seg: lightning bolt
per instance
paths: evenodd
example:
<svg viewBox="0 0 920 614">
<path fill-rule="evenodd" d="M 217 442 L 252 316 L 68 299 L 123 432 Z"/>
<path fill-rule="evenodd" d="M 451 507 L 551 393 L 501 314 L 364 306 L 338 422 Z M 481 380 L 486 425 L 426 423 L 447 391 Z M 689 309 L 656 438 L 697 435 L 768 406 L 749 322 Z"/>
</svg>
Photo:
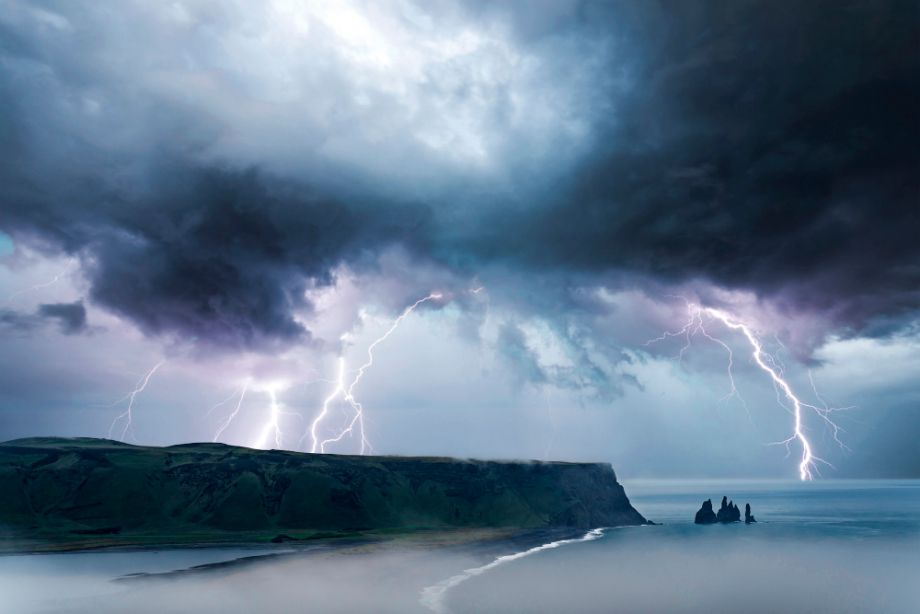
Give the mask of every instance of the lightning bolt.
<svg viewBox="0 0 920 614">
<path fill-rule="evenodd" d="M 239 412 L 243 401 L 249 386 L 249 381 L 247 380 L 244 384 L 239 392 L 239 399 L 234 409 L 225 419 L 218 428 L 213 437 L 212 442 L 217 442 L 222 434 L 231 424 Z M 236 392 L 232 395 L 212 408 L 206 413 L 210 414 L 213 410 L 227 402 L 236 396 Z"/>
<path fill-rule="evenodd" d="M 340 395 L 344 392 L 344 371 L 345 365 L 344 358 L 338 358 L 338 375 L 336 381 L 336 386 L 324 400 L 321 409 L 312 422 L 310 427 L 311 447 L 311 453 L 316 453 L 319 446 L 318 434 L 317 433 L 318 428 L 328 413 L 330 404 Z M 301 438 L 301 444 L 306 435 Z"/>
<path fill-rule="evenodd" d="M 126 400 L 128 401 L 127 408 L 120 414 L 114 418 L 108 432 L 108 438 L 111 439 L 114 430 L 117 424 L 120 420 L 124 420 L 124 426 L 121 433 L 120 440 L 124 441 L 129 430 L 133 432 L 132 424 L 133 420 L 133 408 L 135 400 L 138 394 L 146 388 L 153 374 L 167 361 L 163 360 L 153 366 L 139 381 L 134 390 L 118 401 L 114 405 Z"/>
<path fill-rule="evenodd" d="M 57 283 L 64 276 L 70 272 L 74 265 L 70 264 L 48 281 L 25 288 L 15 292 L 9 295 L 2 304 L 4 306 L 10 305 L 14 301 L 21 296 L 33 292 L 49 287 Z"/>
<path fill-rule="evenodd" d="M 255 448 L 265 448 L 273 434 L 274 444 L 279 450 L 282 446 L 282 434 L 280 422 L 282 413 L 275 388 L 268 388 L 267 392 L 269 399 L 269 417 L 264 426 L 260 434 L 251 446 Z"/>
<path fill-rule="evenodd" d="M 818 472 L 817 463 L 832 466 L 827 461 L 815 455 L 813 446 L 806 435 L 803 423 L 803 409 L 811 409 L 831 427 L 835 440 L 842 446 L 838 436 L 842 429 L 830 419 L 829 413 L 849 408 L 832 408 L 827 406 L 815 388 L 814 392 L 822 407 L 807 403 L 798 396 L 786 379 L 781 361 L 765 350 L 762 343 L 751 327 L 735 316 L 723 310 L 697 305 L 687 301 L 689 320 L 680 330 L 667 332 L 647 342 L 646 346 L 675 337 L 686 339 L 677 356 L 682 361 L 684 354 L 691 346 L 693 337 L 698 334 L 719 345 L 729 354 L 727 370 L 731 389 L 723 399 L 736 396 L 743 401 L 737 391 L 733 374 L 733 352 L 725 342 L 709 333 L 706 327 L 706 320 L 719 322 L 728 329 L 741 332 L 751 348 L 751 357 L 758 368 L 768 375 L 777 391 L 778 402 L 785 408 L 782 397 L 792 405 L 793 426 L 791 435 L 784 440 L 774 443 L 774 445 L 785 445 L 788 451 L 793 443 L 798 442 L 802 451 L 798 466 L 799 476 L 802 481 L 812 480 Z M 815 387 L 809 372 L 809 379 Z"/>
<path fill-rule="evenodd" d="M 320 410 L 312 422 L 310 428 L 311 446 L 310 451 L 324 453 L 327 445 L 339 442 L 345 437 L 353 435 L 356 430 L 360 440 L 360 454 L 365 454 L 370 445 L 365 433 L 363 405 L 354 397 L 354 391 L 366 372 L 374 363 L 374 351 L 376 347 L 390 337 L 404 320 L 420 305 L 429 301 L 441 299 L 444 295 L 436 291 L 416 301 L 405 309 L 392 323 L 384 333 L 367 347 L 367 360 L 361 365 L 348 385 L 345 384 L 345 366 L 344 359 L 340 357 L 338 365 L 338 375 L 335 388 L 325 399 Z M 327 415 L 331 403 L 341 396 L 353 411 L 351 421 L 335 435 L 326 439 L 320 439 L 318 433 L 319 428 Z"/>
<path fill-rule="evenodd" d="M 268 414 L 263 425 L 256 436 L 251 440 L 250 447 L 264 449 L 271 445 L 278 449 L 283 448 L 284 434 L 282 427 L 282 419 L 287 417 L 302 418 L 299 414 L 283 410 L 283 404 L 279 401 L 278 396 L 281 390 L 287 387 L 286 383 L 277 381 L 267 382 L 260 382 L 247 378 L 241 388 L 225 399 L 213 406 L 206 415 L 210 414 L 214 410 L 236 398 L 236 403 L 234 408 L 223 420 L 215 432 L 211 442 L 218 442 L 225 431 L 235 420 L 241 409 L 244 400 L 249 391 L 264 392 L 268 399 Z"/>
</svg>

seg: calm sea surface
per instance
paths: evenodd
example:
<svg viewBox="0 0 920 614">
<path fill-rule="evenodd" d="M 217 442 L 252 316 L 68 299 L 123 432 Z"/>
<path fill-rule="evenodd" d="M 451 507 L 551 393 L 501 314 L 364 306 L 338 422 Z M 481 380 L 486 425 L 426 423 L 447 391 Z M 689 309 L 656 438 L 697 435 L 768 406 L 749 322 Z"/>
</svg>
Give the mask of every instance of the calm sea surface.
<svg viewBox="0 0 920 614">
<path fill-rule="evenodd" d="M 625 482 L 633 506 L 662 526 L 607 530 L 601 538 L 535 553 L 469 579 L 446 596 L 445 610 L 461 612 L 488 611 L 523 612 L 920 612 L 920 481 L 827 481 L 806 483 L 775 481 L 685 481 Z M 742 508 L 749 502 L 759 523 L 704 526 L 693 525 L 693 516 L 703 500 L 711 497 L 716 508 L 725 494 Z"/>
<path fill-rule="evenodd" d="M 825 481 L 809 483 L 766 481 L 625 481 L 626 490 L 636 508 L 659 526 L 607 529 L 542 547 L 436 548 L 394 545 L 353 551 L 283 554 L 243 564 L 128 581 L 115 579 L 139 572 L 156 573 L 187 569 L 197 565 L 280 552 L 224 548 L 0 557 L 0 613 L 194 612 L 198 614 L 237 612 L 718 612 L 920 612 L 920 481 Z M 725 494 L 741 507 L 750 502 L 758 524 L 695 526 L 692 520 L 703 499 L 712 498 L 716 508 Z"/>
</svg>

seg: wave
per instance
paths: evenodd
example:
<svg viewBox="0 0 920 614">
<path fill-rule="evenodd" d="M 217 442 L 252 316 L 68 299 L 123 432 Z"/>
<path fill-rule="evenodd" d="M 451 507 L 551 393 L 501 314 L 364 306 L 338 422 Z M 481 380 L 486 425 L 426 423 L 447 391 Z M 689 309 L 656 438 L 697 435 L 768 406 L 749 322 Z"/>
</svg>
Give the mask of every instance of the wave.
<svg viewBox="0 0 920 614">
<path fill-rule="evenodd" d="M 420 604 L 437 614 L 449 614 L 445 601 L 448 591 L 468 580 L 502 565 L 531 555 L 546 550 L 554 549 L 568 544 L 595 540 L 603 536 L 605 528 L 597 528 L 589 531 L 581 537 L 560 540 L 544 544 L 519 552 L 498 557 L 490 563 L 479 567 L 467 569 L 460 573 L 423 589 L 419 600 Z"/>
</svg>

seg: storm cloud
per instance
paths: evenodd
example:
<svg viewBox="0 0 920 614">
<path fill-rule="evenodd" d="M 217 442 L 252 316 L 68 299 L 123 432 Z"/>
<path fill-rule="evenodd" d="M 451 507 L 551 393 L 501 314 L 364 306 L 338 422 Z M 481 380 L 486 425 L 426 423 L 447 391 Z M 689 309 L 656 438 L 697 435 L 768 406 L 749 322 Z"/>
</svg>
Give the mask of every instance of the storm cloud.
<svg viewBox="0 0 920 614">
<path fill-rule="evenodd" d="M 699 276 L 727 288 L 741 288 L 820 312 L 859 331 L 874 318 L 904 315 L 916 309 L 920 295 L 920 243 L 916 240 L 920 226 L 920 122 L 915 109 L 920 108 L 918 15 L 912 3 L 807 3 L 788 11 L 773 4 L 744 2 L 673 6 L 640 18 L 637 39 L 643 40 L 636 87 L 620 101 L 619 120 L 593 158 L 575 173 L 571 189 L 517 233 L 516 251 L 534 263 L 583 270 L 613 267 L 675 282 Z M 520 224 L 512 217 L 505 228 Z"/>
<path fill-rule="evenodd" d="M 0 328 L 19 334 L 27 334 L 37 329 L 48 322 L 55 322 L 58 326 L 60 332 L 66 335 L 78 334 L 88 330 L 86 310 L 81 300 L 73 303 L 58 303 L 40 304 L 33 314 L 12 309 L 0 309 Z"/>
<path fill-rule="evenodd" d="M 0 17 L 0 228 L 22 242 L 80 257 L 91 301 L 132 321 L 146 332 L 232 348 L 271 348 L 312 338 L 298 314 L 310 313 L 306 290 L 335 283 L 337 266 L 372 270 L 382 252 L 396 246 L 416 261 L 466 278 L 494 266 L 519 279 L 537 280 L 548 272 L 600 278 L 604 283 L 673 285 L 696 281 L 751 293 L 791 311 L 816 312 L 840 333 L 888 334 L 915 316 L 920 300 L 920 156 L 918 18 L 915 2 L 811 2 L 787 7 L 768 2 L 411 4 L 383 8 L 377 2 L 295 14 L 284 2 L 258 6 L 228 3 L 125 4 L 118 12 L 67 2 L 7 3 Z M 521 347 L 519 331 L 507 328 L 508 348 Z"/>
<path fill-rule="evenodd" d="M 87 319 L 86 310 L 82 302 L 78 301 L 73 303 L 63 303 L 43 304 L 39 306 L 37 314 L 43 318 L 57 320 L 60 330 L 65 334 L 75 334 L 85 331 L 87 327 Z"/>
</svg>

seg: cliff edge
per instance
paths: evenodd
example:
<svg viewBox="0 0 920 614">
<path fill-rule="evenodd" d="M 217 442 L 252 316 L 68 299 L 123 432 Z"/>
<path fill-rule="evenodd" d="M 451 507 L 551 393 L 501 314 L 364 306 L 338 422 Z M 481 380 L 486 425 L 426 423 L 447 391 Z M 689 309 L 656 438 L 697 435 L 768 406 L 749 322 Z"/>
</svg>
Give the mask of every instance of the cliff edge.
<svg viewBox="0 0 920 614">
<path fill-rule="evenodd" d="M 94 540 L 99 543 L 140 544 L 296 539 L 370 531 L 467 528 L 583 528 L 643 524 L 646 520 L 632 507 L 609 464 L 549 462 L 505 462 L 426 457 L 351 456 L 256 450 L 220 444 L 189 444 L 161 448 L 135 446 L 107 440 L 84 438 L 33 438 L 0 443 L 0 533 L 5 539 Z"/>
</svg>

